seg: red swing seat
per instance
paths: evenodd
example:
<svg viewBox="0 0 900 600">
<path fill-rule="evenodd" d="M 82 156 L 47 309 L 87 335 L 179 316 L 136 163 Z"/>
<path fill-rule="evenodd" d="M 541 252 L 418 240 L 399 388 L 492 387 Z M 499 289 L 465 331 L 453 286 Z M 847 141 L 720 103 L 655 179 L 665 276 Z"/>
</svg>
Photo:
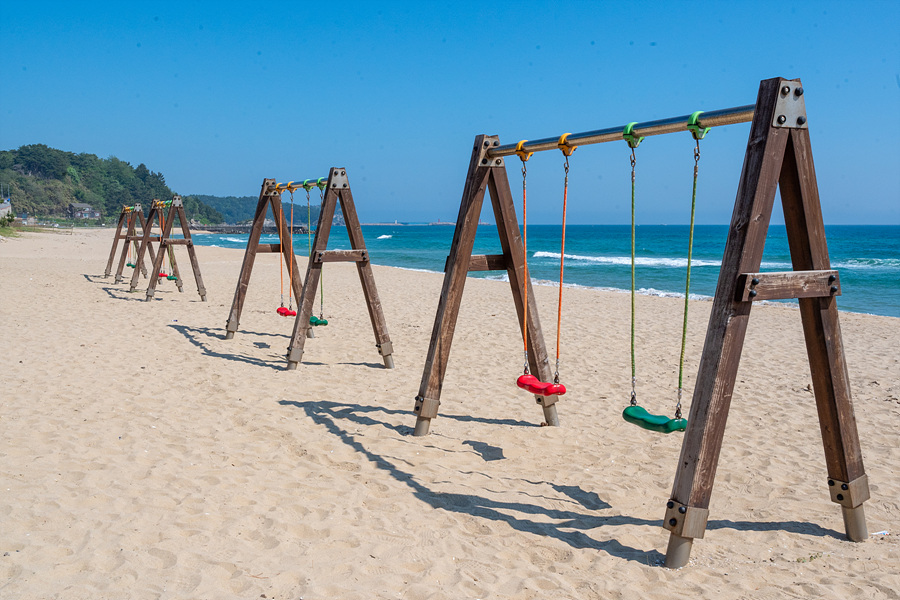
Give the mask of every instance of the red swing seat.
<svg viewBox="0 0 900 600">
<path fill-rule="evenodd" d="M 517 380 L 517 386 L 536 395 L 544 396 L 563 395 L 567 392 L 563 384 L 548 382 L 542 382 L 532 375 L 528 374 L 523 374 Z"/>
</svg>

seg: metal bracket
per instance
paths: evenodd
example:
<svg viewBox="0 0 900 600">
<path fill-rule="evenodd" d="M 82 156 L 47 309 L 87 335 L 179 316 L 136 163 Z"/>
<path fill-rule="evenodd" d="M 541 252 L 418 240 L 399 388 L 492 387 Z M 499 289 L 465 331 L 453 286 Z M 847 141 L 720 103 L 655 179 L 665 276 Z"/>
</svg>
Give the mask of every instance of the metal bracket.
<svg viewBox="0 0 900 600">
<path fill-rule="evenodd" d="M 702 539 L 704 535 L 707 523 L 709 513 L 708 509 L 688 506 L 674 500 L 669 500 L 666 505 L 666 510 L 663 527 L 682 537 L 694 539 Z"/>
<path fill-rule="evenodd" d="M 560 397 L 556 395 L 546 396 L 541 396 L 535 395 L 534 397 L 537 404 L 545 407 L 549 407 L 557 403 Z"/>
<path fill-rule="evenodd" d="M 264 195 L 269 196 L 280 196 L 281 192 L 277 188 L 276 180 L 267 178 L 264 181 L 263 185 L 265 189 Z"/>
<path fill-rule="evenodd" d="M 832 501 L 848 508 L 856 508 L 870 498 L 867 476 L 865 474 L 850 482 L 844 482 L 831 478 L 828 481 L 829 489 Z"/>
<path fill-rule="evenodd" d="M 329 183 L 328 185 L 329 189 L 344 189 L 349 188 L 349 184 L 345 168 L 339 168 L 335 167 L 331 169 L 329 177 Z"/>
<path fill-rule="evenodd" d="M 418 413 L 419 417 L 431 419 L 436 417 L 438 413 L 438 408 L 440 404 L 440 400 L 428 399 L 418 396 L 415 399 L 414 411 Z"/>
<path fill-rule="evenodd" d="M 179 195 L 174 195 L 173 198 L 172 202 L 173 206 L 178 207 L 179 207 L 183 206 L 182 199 L 183 198 Z"/>
<path fill-rule="evenodd" d="M 392 341 L 386 341 L 380 344 L 376 344 L 379 354 L 383 356 L 388 356 L 393 354 Z"/>
<path fill-rule="evenodd" d="M 793 128 L 804 129 L 808 128 L 803 89 L 799 81 L 782 80 L 779 91 L 779 95 L 776 103 L 772 126 L 778 128 Z"/>
<path fill-rule="evenodd" d="M 479 150 L 479 153 L 477 157 L 477 165 L 485 167 L 505 167 L 505 163 L 503 157 L 490 158 L 487 153 L 491 148 L 500 147 L 499 136 L 485 136 L 484 140 Z"/>
</svg>

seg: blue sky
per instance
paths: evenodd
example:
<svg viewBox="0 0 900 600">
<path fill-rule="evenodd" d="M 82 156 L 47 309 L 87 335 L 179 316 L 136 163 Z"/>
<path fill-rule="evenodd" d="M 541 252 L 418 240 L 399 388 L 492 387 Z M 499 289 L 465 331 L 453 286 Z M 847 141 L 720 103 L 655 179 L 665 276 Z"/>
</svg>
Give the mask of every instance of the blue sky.
<svg viewBox="0 0 900 600">
<path fill-rule="evenodd" d="M 346 166 L 362 221 L 455 219 L 474 137 L 479 133 L 497 134 L 506 143 L 754 103 L 760 79 L 780 76 L 802 78 L 826 223 L 900 223 L 900 2 L 379 2 L 303 3 L 157 2 L 151 3 L 37 2 L 4 2 L 0 11 L 0 150 L 38 142 L 69 151 L 111 156 L 164 173 L 169 186 L 180 194 L 257 195 L 264 176 L 284 181 L 324 175 L 330 166 Z M 687 223 L 689 215 L 693 143 L 688 133 L 648 138 L 638 150 L 638 221 L 642 223 Z M 630 217 L 628 148 L 624 143 L 581 147 L 571 158 L 569 220 L 573 223 L 627 223 Z M 750 125 L 715 128 L 703 142 L 698 205 L 698 223 L 729 222 Z M 558 223 L 562 196 L 562 156 L 546 151 L 529 161 L 529 222 Z M 514 194 L 520 189 L 518 160 L 508 161 Z"/>
</svg>

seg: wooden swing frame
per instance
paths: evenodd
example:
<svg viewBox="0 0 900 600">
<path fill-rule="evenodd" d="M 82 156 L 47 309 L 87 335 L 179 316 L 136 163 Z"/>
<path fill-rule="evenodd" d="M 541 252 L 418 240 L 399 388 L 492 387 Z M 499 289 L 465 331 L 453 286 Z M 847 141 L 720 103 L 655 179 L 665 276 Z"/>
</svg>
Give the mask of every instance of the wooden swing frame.
<svg viewBox="0 0 900 600">
<path fill-rule="evenodd" d="M 226 325 L 225 339 L 232 339 L 238 328 L 257 253 L 281 253 L 284 264 L 291 272 L 291 285 L 294 297 L 300 299 L 303 282 L 300 276 L 296 256 L 293 249 L 293 241 L 288 223 L 284 214 L 281 194 L 288 187 L 279 187 L 275 179 L 266 178 L 263 181 L 244 256 L 232 305 Z M 271 207 L 274 221 L 281 221 L 276 228 L 280 243 L 261 244 L 260 241 L 269 207 Z"/>
<path fill-rule="evenodd" d="M 383 360 L 385 368 L 394 368 L 393 350 L 363 235 L 345 168 L 332 167 L 329 172 L 303 286 L 298 302 L 298 307 L 287 355 L 287 370 L 295 370 L 302 359 L 306 338 L 312 334 L 310 320 L 324 262 L 355 262 L 358 273 L 375 338 L 376 347 Z M 327 250 L 333 218 L 339 201 L 351 245 L 351 250 Z"/>
<path fill-rule="evenodd" d="M 825 456 L 830 499 L 841 506 L 846 535 L 853 542 L 867 539 L 863 504 L 870 496 L 853 408 L 836 302 L 841 287 L 837 271 L 831 269 L 810 142 L 803 90 L 800 81 L 775 78 L 761 81 L 756 105 L 707 113 L 698 120 L 701 127 L 752 121 L 749 139 L 681 451 L 670 498 L 666 502 L 663 526 L 670 531 L 665 566 L 678 569 L 688 563 L 693 540 L 705 536 L 710 499 L 744 340 L 753 301 L 798 298 Z M 479 135 L 475 141 L 420 388 L 413 410 L 418 414 L 414 435 L 426 435 L 437 410 L 466 277 L 469 271 L 507 270 L 520 326 L 523 322 L 523 295 L 531 280 L 525 281 L 521 238 L 503 158 L 519 151 L 534 152 L 558 147 L 555 138 L 501 147 L 496 136 Z M 787 272 L 759 272 L 776 192 L 779 187 L 793 269 Z M 472 256 L 472 250 L 485 190 L 490 192 L 503 255 Z M 529 366 L 543 381 L 550 377 L 550 367 L 534 302 L 528 305 Z M 687 130 L 687 116 L 632 127 L 635 137 Z M 622 127 L 568 136 L 571 145 L 621 140 Z M 543 400 L 546 423 L 557 426 L 554 396 Z"/>
<path fill-rule="evenodd" d="M 355 262 L 357 267 L 378 350 L 383 359 L 386 368 L 393 368 L 392 346 L 359 221 L 345 169 L 335 167 L 330 169 L 326 184 L 315 235 L 307 265 L 306 277 L 301 279 L 290 235 L 282 236 L 289 229 L 282 206 L 281 195 L 286 190 L 295 191 L 304 187 L 302 183 L 277 184 L 275 179 L 264 179 L 226 328 L 225 339 L 232 339 L 238 328 L 256 255 L 260 252 L 281 252 L 285 263 L 292 272 L 292 288 L 297 301 L 297 310 L 287 355 L 286 370 L 295 370 L 302 359 L 306 339 L 314 337 L 310 320 L 324 262 Z M 351 245 L 351 250 L 326 250 L 336 206 L 340 202 Z M 281 217 L 281 225 L 278 229 L 281 243 L 264 245 L 259 242 L 268 208 L 271 204 L 274 218 Z"/>
<path fill-rule="evenodd" d="M 174 253 L 174 246 L 181 245 L 186 246 L 199 295 L 202 301 L 206 302 L 206 290 L 203 283 L 181 196 L 176 195 L 168 202 L 154 200 L 146 220 L 136 262 L 137 266 L 141 264 L 147 248 L 151 248 L 152 268 L 145 300 L 150 301 L 154 296 L 160 278 L 158 275 L 167 255 L 170 259 L 178 291 L 183 293 L 183 283 Z M 178 218 L 184 239 L 170 238 L 176 216 Z M 132 274 L 129 292 L 134 292 L 138 286 L 139 273 L 137 267 Z M 161 233 L 159 237 L 152 236 L 152 228 L 158 219 Z M 159 247 L 156 256 L 152 256 L 151 241 L 158 241 Z M 164 217 L 162 211 L 167 208 L 167 213 Z"/>
</svg>

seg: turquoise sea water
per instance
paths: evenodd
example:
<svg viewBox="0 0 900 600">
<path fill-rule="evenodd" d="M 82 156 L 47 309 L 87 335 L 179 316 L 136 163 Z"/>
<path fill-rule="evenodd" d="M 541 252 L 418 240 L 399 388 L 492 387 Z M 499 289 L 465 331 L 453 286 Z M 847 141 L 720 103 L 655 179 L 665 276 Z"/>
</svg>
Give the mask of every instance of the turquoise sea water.
<svg viewBox="0 0 900 600">
<path fill-rule="evenodd" d="M 826 233 L 832 267 L 840 271 L 842 295 L 838 300 L 839 310 L 900 317 L 900 226 L 827 226 Z M 565 259 L 565 283 L 569 285 L 618 290 L 630 290 L 630 225 L 575 225 L 567 227 Z M 410 269 L 442 272 L 455 227 L 446 225 L 367 225 L 363 230 L 372 263 Z M 636 285 L 643 294 L 683 296 L 684 290 L 689 226 L 642 225 L 636 228 Z M 691 289 L 692 297 L 710 297 L 714 294 L 728 226 L 695 226 Z M 554 283 L 558 280 L 561 230 L 560 225 L 528 225 L 529 270 L 536 283 Z M 761 271 L 791 270 L 791 263 L 784 226 L 773 226 L 769 230 Z M 245 249 L 248 235 L 194 234 L 196 244 Z M 500 254 L 495 225 L 481 225 L 476 238 L 474 254 Z M 345 229 L 333 226 L 329 249 L 346 249 L 350 247 Z M 297 235 L 294 242 L 298 252 L 306 252 L 306 235 Z M 476 277 L 505 278 L 505 273 L 472 273 Z M 277 236 L 263 236 L 262 242 L 277 242 Z"/>
</svg>

